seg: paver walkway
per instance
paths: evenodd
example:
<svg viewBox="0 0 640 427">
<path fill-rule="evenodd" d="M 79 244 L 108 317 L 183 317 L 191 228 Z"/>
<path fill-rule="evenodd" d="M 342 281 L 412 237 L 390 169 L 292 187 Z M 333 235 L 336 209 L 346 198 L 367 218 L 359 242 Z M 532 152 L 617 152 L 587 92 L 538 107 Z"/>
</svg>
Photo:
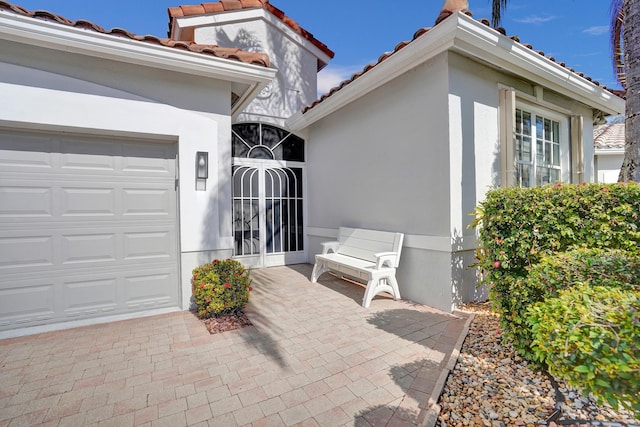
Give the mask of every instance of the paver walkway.
<svg viewBox="0 0 640 427">
<path fill-rule="evenodd" d="M 254 326 L 210 336 L 202 323 L 188 311 L 0 341 L 0 426 L 168 426 L 348 426 L 419 425 L 425 417 L 425 406 L 437 380 L 462 332 L 466 319 L 461 315 L 449 315 L 421 305 L 377 297 L 368 310 L 359 306 L 365 289 L 324 274 L 317 285 L 309 282 L 310 264 L 252 271 L 254 289 L 247 313 Z"/>
</svg>

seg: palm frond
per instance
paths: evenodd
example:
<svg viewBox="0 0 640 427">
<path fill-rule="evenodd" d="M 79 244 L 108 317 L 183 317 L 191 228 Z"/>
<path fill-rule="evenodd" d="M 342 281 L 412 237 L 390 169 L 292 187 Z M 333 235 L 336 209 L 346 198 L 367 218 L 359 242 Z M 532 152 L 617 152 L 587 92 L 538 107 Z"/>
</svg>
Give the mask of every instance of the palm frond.
<svg viewBox="0 0 640 427">
<path fill-rule="evenodd" d="M 626 87 L 626 71 L 624 57 L 623 32 L 624 32 L 624 0 L 612 0 L 610 29 L 612 62 L 613 67 L 616 78 L 625 89 Z"/>
<path fill-rule="evenodd" d="M 507 4 L 509 0 L 491 0 L 492 5 L 492 9 L 491 22 L 493 27 L 499 26 L 501 20 L 502 14 L 506 9 Z"/>
</svg>

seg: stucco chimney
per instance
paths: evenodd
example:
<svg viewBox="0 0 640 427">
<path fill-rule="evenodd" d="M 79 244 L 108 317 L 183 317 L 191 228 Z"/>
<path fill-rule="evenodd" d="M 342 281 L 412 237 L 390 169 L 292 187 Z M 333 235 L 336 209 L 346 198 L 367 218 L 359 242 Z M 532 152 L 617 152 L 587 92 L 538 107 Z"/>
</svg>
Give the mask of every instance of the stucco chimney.
<svg viewBox="0 0 640 427">
<path fill-rule="evenodd" d="M 471 15 L 471 14 L 468 8 L 469 7 L 468 0 L 445 0 L 440 13 L 435 22 L 436 25 L 456 11 L 461 11 L 466 14 Z"/>
</svg>

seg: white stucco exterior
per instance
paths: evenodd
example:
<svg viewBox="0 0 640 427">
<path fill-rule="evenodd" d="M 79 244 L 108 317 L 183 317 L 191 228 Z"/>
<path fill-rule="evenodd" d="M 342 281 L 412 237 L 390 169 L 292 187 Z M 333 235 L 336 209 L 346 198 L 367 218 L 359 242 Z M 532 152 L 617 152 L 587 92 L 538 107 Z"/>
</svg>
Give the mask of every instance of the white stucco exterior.
<svg viewBox="0 0 640 427">
<path fill-rule="evenodd" d="M 567 146 L 564 152 L 566 182 L 597 181 L 593 142 L 593 112 L 618 113 L 624 110 L 624 101 L 535 52 L 458 12 L 305 112 L 300 109 L 316 100 L 317 70 L 331 59 L 326 52 L 261 7 L 184 17 L 174 20 L 174 36 L 185 30 L 198 43 L 268 53 L 273 67 L 269 68 L 71 27 L 0 11 L 0 130 L 91 136 L 169 144 L 176 146 L 176 182 L 178 221 L 179 309 L 190 308 L 192 268 L 216 258 L 232 257 L 234 249 L 231 170 L 232 124 L 251 122 L 273 124 L 306 139 L 305 161 L 292 162 L 302 170 L 305 245 L 301 255 L 310 263 L 323 241 L 335 239 L 339 226 L 365 228 L 405 233 L 404 245 L 397 274 L 401 297 L 447 311 L 482 294 L 473 264 L 476 239 L 469 214 L 483 199 L 488 188 L 506 185 L 512 171 L 505 159 L 514 136 L 504 131 L 505 93 L 514 101 L 510 108 L 534 108 L 562 118 Z M 208 152 L 209 176 L 205 183 L 195 180 L 195 154 L 201 151 Z M 300 258 L 276 254 L 277 263 L 300 262 Z M 254 159 L 242 159 L 248 164 L 265 165 Z M 598 160 L 598 170 L 603 171 L 604 160 Z"/>
<path fill-rule="evenodd" d="M 624 159 L 624 150 L 609 149 L 595 150 L 595 159 L 597 174 L 597 182 L 602 183 L 613 183 L 617 182 Z"/>
<path fill-rule="evenodd" d="M 180 18 L 173 24 L 181 31 L 193 30 L 193 41 L 200 44 L 213 44 L 221 46 L 239 48 L 246 51 L 267 53 L 273 67 L 278 70 L 275 79 L 257 95 L 253 101 L 237 118 L 236 122 L 258 122 L 271 123 L 284 128 L 287 119 L 315 100 L 317 95 L 317 75 L 319 62 L 325 64 L 332 58 L 304 37 L 294 31 L 282 21 L 263 8 L 255 8 L 223 14 Z"/>
<path fill-rule="evenodd" d="M 340 225 L 344 226 L 403 232 L 406 236 L 398 273 L 403 298 L 418 301 L 423 286 L 410 279 L 415 276 L 429 277 L 435 282 L 450 281 L 450 264 L 448 254 L 451 219 L 449 210 L 450 190 L 448 128 L 440 125 L 448 121 L 446 84 L 447 80 L 446 54 L 440 56 L 372 92 L 310 127 L 308 149 L 311 161 L 308 167 L 309 193 L 313 195 L 309 205 L 308 230 L 311 255 L 319 252 L 321 242 L 330 238 Z M 425 264 L 424 250 L 432 250 L 432 258 Z M 442 264 L 447 268 L 434 268 Z"/>
<path fill-rule="evenodd" d="M 581 171 L 575 165 L 567 172 L 566 181 L 594 181 L 592 125 L 594 108 L 579 100 L 579 96 L 562 94 L 556 91 L 560 87 L 539 76 L 535 79 L 509 72 L 501 40 L 493 40 L 492 30 L 473 26 L 474 21 L 460 14 L 439 25 L 307 112 L 294 116 L 289 123 L 308 132 L 309 162 L 308 168 L 310 200 L 308 227 L 311 257 L 320 251 L 319 243 L 334 237 L 338 226 L 370 228 L 405 233 L 405 243 L 397 275 L 401 294 L 405 298 L 447 311 L 482 294 L 476 287 L 478 280 L 472 267 L 476 242 L 474 231 L 467 228 L 472 219 L 470 214 L 489 188 L 504 185 L 501 181 L 500 91 L 506 89 L 515 93 L 516 104 L 534 105 L 566 118 L 566 123 L 583 123 L 580 132 L 584 149 Z M 493 53 L 503 71 L 498 71 L 486 62 Z M 621 100 L 615 98 L 607 108 L 611 110 L 623 108 Z M 538 61 L 536 57 L 523 50 L 523 61 Z M 611 97 L 601 90 L 602 104 L 606 105 Z M 557 73 L 556 64 L 548 62 L 549 73 Z M 481 43 L 496 43 L 498 52 Z M 567 145 L 566 163 L 572 162 Z"/>
<path fill-rule="evenodd" d="M 595 126 L 593 131 L 595 151 L 594 163 L 597 175 L 597 182 L 604 183 L 614 183 L 618 181 L 621 169 L 624 161 L 625 149 L 625 127 L 624 123 L 616 122 Z"/>
<path fill-rule="evenodd" d="M 230 164 L 232 107 L 230 103 L 232 86 L 244 87 L 247 92 L 258 91 L 272 80 L 275 74 L 273 69 L 176 50 L 67 27 L 10 14 L 0 15 L 2 31 L 0 39 L 0 97 L 3 101 L 0 110 L 0 128 L 7 130 L 44 132 L 48 133 L 108 137 L 136 140 L 150 140 L 177 145 L 177 165 L 176 188 L 178 192 L 180 291 L 180 309 L 189 309 L 191 290 L 190 276 L 193 268 L 216 257 L 228 257 L 232 254 Z M 195 170 L 195 156 L 197 151 L 209 152 L 209 177 L 204 188 L 196 189 Z M 127 55 L 136 56 L 138 60 L 124 61 Z"/>
</svg>

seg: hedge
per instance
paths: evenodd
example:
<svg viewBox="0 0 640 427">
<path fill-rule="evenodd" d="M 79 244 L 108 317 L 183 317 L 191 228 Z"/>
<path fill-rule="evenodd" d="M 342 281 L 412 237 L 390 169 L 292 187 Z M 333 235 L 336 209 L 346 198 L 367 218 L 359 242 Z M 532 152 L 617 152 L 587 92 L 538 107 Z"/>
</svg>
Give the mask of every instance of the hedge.
<svg viewBox="0 0 640 427">
<path fill-rule="evenodd" d="M 514 331 L 525 326 L 524 312 L 527 303 L 545 295 L 526 295 L 521 303 L 522 293 L 536 293 L 534 289 L 526 291 L 524 281 L 533 267 L 545 257 L 578 248 L 621 249 L 637 253 L 640 249 L 640 186 L 636 183 L 623 184 L 599 184 L 565 185 L 559 184 L 533 188 L 502 188 L 489 191 L 484 202 L 477 207 L 475 213 L 476 218 L 472 225 L 479 227 L 480 247 L 477 251 L 478 265 L 484 275 L 483 283 L 490 285 L 490 297 L 501 318 L 501 324 L 506 338 L 516 338 Z M 526 346 L 526 342 L 515 344 Z"/>
<path fill-rule="evenodd" d="M 503 311 L 504 332 L 513 340 L 514 347 L 521 355 L 534 362 L 540 362 L 531 349 L 533 334 L 527 323 L 527 309 L 534 304 L 557 296 L 561 290 L 581 285 L 617 288 L 628 290 L 640 287 L 640 253 L 614 249 L 599 249 L 579 248 L 567 252 L 544 256 L 539 262 L 531 267 L 527 276 L 516 280 L 507 293 L 494 293 L 494 298 L 500 301 Z"/>
<path fill-rule="evenodd" d="M 600 402 L 605 401 L 617 409 L 620 404 L 632 410 L 640 417 L 640 335 L 640 287 L 615 288 L 600 286 L 590 286 L 584 283 L 569 289 L 561 290 L 557 296 L 535 304 L 528 309 L 527 318 L 533 336 L 532 347 L 537 357 L 545 363 L 553 375 L 566 379 L 568 383 L 594 395 Z"/>
</svg>

